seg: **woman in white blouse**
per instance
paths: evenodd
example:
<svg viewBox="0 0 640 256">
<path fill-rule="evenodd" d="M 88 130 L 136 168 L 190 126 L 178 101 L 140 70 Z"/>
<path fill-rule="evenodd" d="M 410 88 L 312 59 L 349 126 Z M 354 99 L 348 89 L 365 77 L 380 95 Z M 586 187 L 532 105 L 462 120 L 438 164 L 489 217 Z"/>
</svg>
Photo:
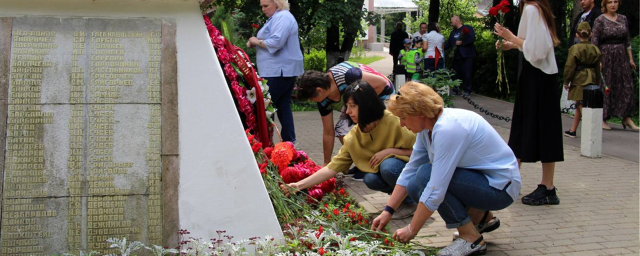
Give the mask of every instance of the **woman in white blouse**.
<svg viewBox="0 0 640 256">
<path fill-rule="evenodd" d="M 556 35 L 554 20 L 548 0 L 522 0 L 520 6 L 522 15 L 517 36 L 496 22 L 494 33 L 503 38 L 503 50 L 517 49 L 521 51 L 515 104 L 513 114 L 509 145 L 518 159 L 518 163 L 525 162 L 542 162 L 542 180 L 536 190 L 522 198 L 523 204 L 534 205 L 559 204 L 559 200 L 553 183 L 555 163 L 564 160 L 563 150 L 562 127 L 560 112 L 560 92 L 556 78 L 558 71 L 555 58 L 554 49 L 560 42 Z M 498 50 L 498 41 L 495 48 Z"/>
<path fill-rule="evenodd" d="M 443 35 L 439 33 L 437 27 L 436 23 L 432 22 L 428 24 L 427 30 L 430 32 L 423 36 L 423 41 L 422 50 L 424 53 L 425 59 L 424 64 L 425 70 L 435 71 L 435 70 L 444 68 L 444 56 L 442 55 L 444 51 L 444 43 L 445 39 Z M 436 52 L 436 48 L 438 49 Z"/>
</svg>

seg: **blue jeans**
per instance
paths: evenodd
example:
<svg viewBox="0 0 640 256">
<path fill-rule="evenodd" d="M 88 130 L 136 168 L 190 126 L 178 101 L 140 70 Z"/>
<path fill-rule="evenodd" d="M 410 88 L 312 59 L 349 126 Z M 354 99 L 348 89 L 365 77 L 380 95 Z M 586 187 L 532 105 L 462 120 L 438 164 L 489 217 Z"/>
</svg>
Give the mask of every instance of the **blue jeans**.
<svg viewBox="0 0 640 256">
<path fill-rule="evenodd" d="M 395 187 L 397 179 L 407 163 L 405 161 L 395 158 L 391 157 L 382 161 L 379 167 L 379 173 L 366 173 L 363 178 L 364 183 L 366 184 L 369 189 L 383 192 L 388 194 L 392 193 Z M 410 204 L 414 202 L 407 197 L 408 200 L 405 200 L 405 203 Z"/>
<path fill-rule="evenodd" d="M 481 173 L 472 169 L 457 168 L 453 175 L 443 202 L 439 206 L 437 210 L 442 218 L 445 222 L 447 228 L 458 228 L 472 221 L 466 212 L 469 207 L 487 211 L 492 211 L 504 209 L 513 203 L 513 200 L 505 189 L 501 190 L 491 187 L 486 177 Z M 408 193 L 413 200 L 418 201 L 421 195 L 430 179 L 432 168 L 432 164 L 425 164 L 418 168 L 416 176 L 409 183 L 407 187 Z"/>
<path fill-rule="evenodd" d="M 281 134 L 283 140 L 288 141 L 295 142 L 296 140 L 294 123 L 291 106 L 291 99 L 296 77 L 266 77 L 263 79 L 266 79 L 274 106 L 277 110 L 277 115 L 282 127 Z M 274 117 L 271 118 L 275 121 Z"/>
</svg>

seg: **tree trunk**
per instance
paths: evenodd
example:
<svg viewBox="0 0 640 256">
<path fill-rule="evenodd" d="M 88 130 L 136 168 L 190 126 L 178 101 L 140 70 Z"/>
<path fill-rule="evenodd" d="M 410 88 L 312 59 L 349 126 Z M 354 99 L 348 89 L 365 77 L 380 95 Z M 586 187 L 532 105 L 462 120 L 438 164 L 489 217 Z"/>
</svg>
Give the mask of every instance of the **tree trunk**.
<svg viewBox="0 0 640 256">
<path fill-rule="evenodd" d="M 581 0 L 574 0 L 573 3 L 573 9 L 571 18 L 571 22 L 581 11 L 582 13 L 582 8 L 580 4 Z M 572 28 L 574 25 L 575 24 L 571 24 Z M 598 8 L 598 6 L 593 7 L 596 8 Z"/>
<path fill-rule="evenodd" d="M 556 32 L 557 37 L 561 40 L 566 40 L 566 12 L 567 0 L 554 0 L 550 2 L 551 9 L 555 17 L 554 22 L 555 22 Z"/>
<path fill-rule="evenodd" d="M 428 20 L 430 23 L 433 22 L 439 22 L 440 8 L 440 0 L 430 0 L 428 14 L 429 15 Z"/>
<path fill-rule="evenodd" d="M 328 69 L 338 63 L 349 59 L 350 52 L 355 42 L 356 37 L 361 29 L 360 25 L 361 19 L 359 18 L 354 19 L 351 17 L 347 17 L 335 22 L 327 30 L 326 46 L 325 49 L 326 53 L 327 69 Z M 365 0 L 349 0 L 347 4 L 360 10 Z M 340 46 L 340 28 L 343 28 L 343 42 Z M 360 17 L 358 13 L 357 17 Z"/>
</svg>

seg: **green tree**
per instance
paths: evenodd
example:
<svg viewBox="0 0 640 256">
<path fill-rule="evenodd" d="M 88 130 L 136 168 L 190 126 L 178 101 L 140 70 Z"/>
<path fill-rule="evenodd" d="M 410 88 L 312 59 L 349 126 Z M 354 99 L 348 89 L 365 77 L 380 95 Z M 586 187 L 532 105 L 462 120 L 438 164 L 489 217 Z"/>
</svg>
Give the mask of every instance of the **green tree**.
<svg viewBox="0 0 640 256">
<path fill-rule="evenodd" d="M 340 60 L 344 60 L 348 59 L 352 48 L 358 35 L 364 34 L 364 30 L 361 22 L 364 18 L 369 24 L 379 20 L 379 16 L 367 10 L 362 9 L 365 0 L 289 0 L 290 6 L 290 11 L 297 21 L 299 28 L 299 34 L 301 41 L 301 47 L 311 47 L 311 39 L 318 36 L 311 33 L 326 32 L 326 42 L 324 46 L 326 51 L 327 67 L 331 67 Z M 255 17 L 255 23 L 262 24 L 266 20 L 260 10 L 259 0 L 248 0 L 244 1 L 236 0 L 216 0 L 210 5 L 225 6 L 227 10 L 232 10 L 237 9 L 244 13 L 246 17 Z M 243 25 L 248 27 L 251 23 Z"/>
</svg>

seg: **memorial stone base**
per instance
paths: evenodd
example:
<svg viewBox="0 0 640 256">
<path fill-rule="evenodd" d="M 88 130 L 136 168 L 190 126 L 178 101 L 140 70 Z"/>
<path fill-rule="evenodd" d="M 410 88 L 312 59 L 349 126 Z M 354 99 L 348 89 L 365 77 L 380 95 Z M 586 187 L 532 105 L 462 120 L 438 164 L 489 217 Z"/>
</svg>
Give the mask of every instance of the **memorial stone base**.
<svg viewBox="0 0 640 256">
<path fill-rule="evenodd" d="M 126 238 L 131 241 L 176 247 L 178 229 L 188 229 L 192 236 L 207 239 L 217 237 L 215 231 L 224 229 L 239 239 L 269 235 L 281 239 L 282 234 L 219 65 L 203 24 L 197 1 L 167 0 L 96 1 L 64 0 L 39 1 L 29 0 L 5 0 L 0 11 L 0 153 L 0 192 L 0 255 L 48 255 L 98 250 L 101 254 L 116 253 L 105 241 L 110 238 Z"/>
</svg>

